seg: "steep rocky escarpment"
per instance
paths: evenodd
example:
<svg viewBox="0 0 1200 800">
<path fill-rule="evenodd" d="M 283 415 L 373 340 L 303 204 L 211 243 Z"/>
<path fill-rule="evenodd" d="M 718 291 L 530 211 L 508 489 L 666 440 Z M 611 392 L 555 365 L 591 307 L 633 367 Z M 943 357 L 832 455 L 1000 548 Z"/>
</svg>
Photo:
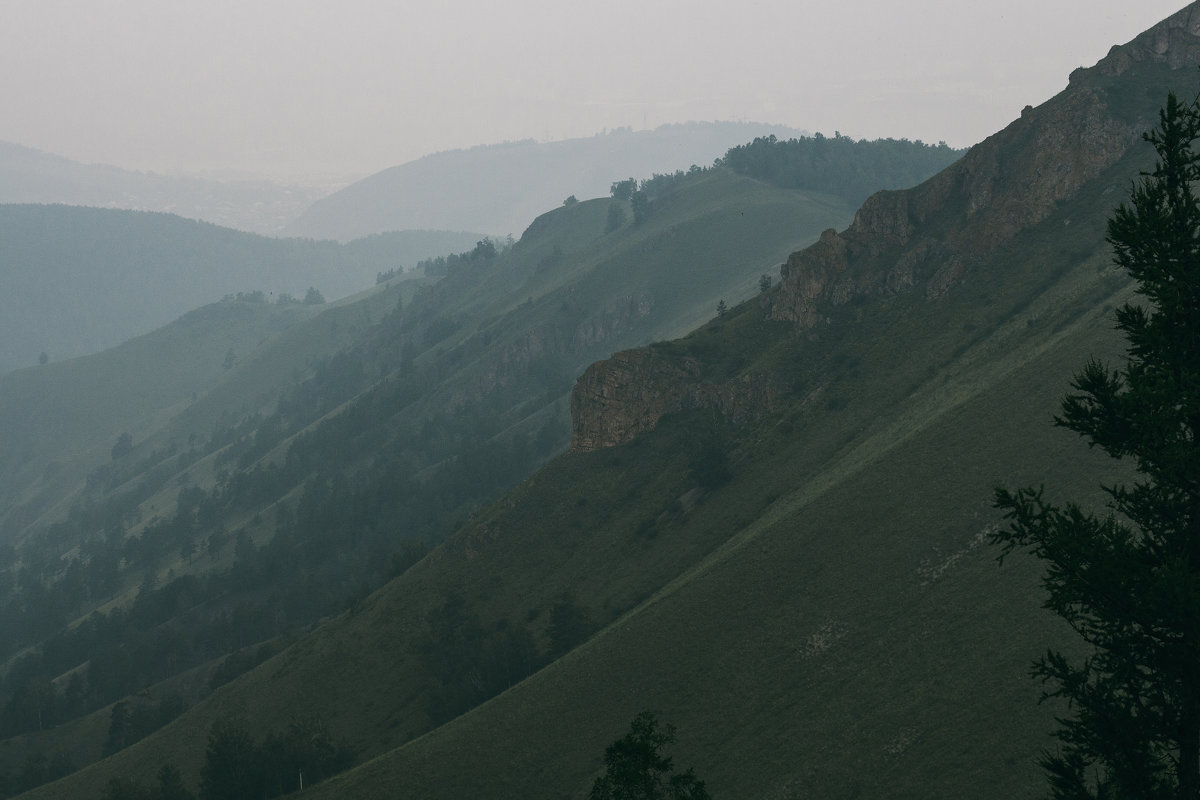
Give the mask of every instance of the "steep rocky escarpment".
<svg viewBox="0 0 1200 800">
<path fill-rule="evenodd" d="M 674 359 L 653 348 L 642 348 L 616 353 L 609 359 L 592 364 L 578 380 L 571 397 L 572 429 L 571 450 L 588 451 L 623 443 L 653 428 L 665 414 L 696 408 L 715 408 L 736 423 L 769 412 L 776 404 L 779 392 L 770 381 L 760 376 L 746 375 L 722 383 L 702 380 L 700 363 L 691 357 Z"/>
<path fill-rule="evenodd" d="M 1074 71 L 1067 89 L 1035 110 L 1028 107 L 1007 128 L 972 148 L 961 160 L 923 184 L 910 190 L 878 193 L 865 202 L 849 228 L 842 232 L 827 231 L 816 245 L 792 255 L 782 269 L 781 287 L 768 298 L 770 318 L 795 322 L 803 330 L 825 321 L 828 310 L 861 295 L 922 289 L 929 300 L 939 298 L 967 274 L 970 262 L 1012 238 L 1016 233 L 1045 219 L 1059 203 L 1074 196 L 1084 185 L 1121 159 L 1154 123 L 1157 109 L 1169 87 L 1147 87 L 1140 109 L 1114 108 L 1102 79 L 1128 74 L 1139 65 L 1163 64 L 1172 69 L 1189 69 L 1200 60 L 1200 8 L 1193 4 L 1123 46 L 1115 47 L 1094 68 Z M 1192 87 L 1196 82 L 1190 75 L 1180 82 Z"/>
<path fill-rule="evenodd" d="M 846 231 L 826 230 L 815 244 L 790 256 L 782 268 L 780 285 L 761 297 L 768 319 L 790 322 L 799 330 L 809 330 L 830 320 L 832 310 L 860 297 L 918 291 L 927 301 L 936 301 L 969 277 L 973 265 L 1021 231 L 1040 222 L 1142 142 L 1142 133 L 1154 125 L 1158 108 L 1168 88 L 1184 89 L 1197 83 L 1190 71 L 1200 60 L 1200 4 L 1193 4 L 1121 47 L 1116 47 L 1093 68 L 1074 72 L 1065 90 L 1036 109 L 1028 107 L 1005 129 L 972 148 L 961 160 L 916 188 L 880 192 L 867 199 Z M 625 352 L 592 366 L 576 385 L 572 399 L 573 449 L 591 449 L 623 442 L 653 427 L 665 412 L 701 405 L 720 407 L 726 414 L 747 417 L 765 409 L 772 395 L 755 380 L 724 386 L 725 396 L 699 381 L 700 366 L 686 358 L 676 361 L 647 350 Z M 1180 69 L 1179 86 L 1139 84 L 1138 67 L 1146 72 Z"/>
<path fill-rule="evenodd" d="M 769 316 L 809 329 L 825 321 L 829 310 L 862 295 L 920 290 L 931 300 L 941 296 L 966 275 L 966 265 L 1048 216 L 1058 203 L 1071 197 L 1087 182 L 1120 159 L 1150 122 L 1129 122 L 1108 114 L 1101 92 L 1091 88 L 1069 90 L 1037 110 L 1028 110 L 1005 130 L 973 148 L 961 160 L 922 185 L 911 190 L 879 193 L 868 199 L 845 232 L 825 231 L 817 245 L 791 255 L 783 267 L 780 288 L 769 299 Z"/>
<path fill-rule="evenodd" d="M 1200 4 L 1193 3 L 1144 32 L 1126 45 L 1112 48 L 1107 57 L 1096 65 L 1094 70 L 1105 75 L 1120 76 L 1139 63 L 1150 62 L 1164 63 L 1173 70 L 1194 68 L 1200 54 Z M 1072 76 L 1073 81 L 1081 71 L 1077 70 Z"/>
</svg>

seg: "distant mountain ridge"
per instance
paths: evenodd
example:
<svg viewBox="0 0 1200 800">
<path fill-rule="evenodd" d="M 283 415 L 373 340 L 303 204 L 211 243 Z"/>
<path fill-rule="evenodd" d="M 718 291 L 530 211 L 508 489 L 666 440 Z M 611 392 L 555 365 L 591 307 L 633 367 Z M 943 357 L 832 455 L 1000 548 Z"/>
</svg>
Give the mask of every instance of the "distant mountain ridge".
<svg viewBox="0 0 1200 800">
<path fill-rule="evenodd" d="M 267 302 L 288 294 L 301 301 L 311 286 L 331 301 L 373 286 L 379 273 L 400 268 L 413 268 L 419 260 L 471 248 L 479 234 L 432 231 L 404 231 L 346 244 L 266 237 L 164 213 L 52 205 L 0 205 L 0 277 L 6 290 L 0 294 L 0 372 L 36 364 L 42 352 L 54 361 L 97 352 L 154 329 L 195 308 L 221 299 L 224 295 L 262 291 Z"/>
<path fill-rule="evenodd" d="M 261 234 L 274 235 L 313 202 L 329 191 L 323 187 L 283 185 L 264 180 L 217 181 L 127 170 L 105 164 L 85 164 L 18 144 L 0 141 L 0 203 L 58 204 L 168 213 Z"/>
<path fill-rule="evenodd" d="M 1111 264 L 1104 220 L 1154 155 L 1141 139 L 1168 90 L 1191 92 L 1200 42 L 1199 2 L 1074 76 L 1066 89 L 913 189 L 877 192 L 853 214 L 844 196 L 799 193 L 722 168 L 662 181 L 645 206 L 608 198 L 561 205 L 537 218 L 517 242 L 448 258 L 438 283 L 384 282 L 370 314 L 345 304 L 337 329 L 362 320 L 350 347 L 279 369 L 279 395 L 237 388 L 267 361 L 238 363 L 171 423 L 135 430 L 133 450 L 100 455 L 93 482 L 69 499 L 54 493 L 52 452 L 14 459 L 27 502 L 10 510 L 13 576 L 10 603 L 41 601 L 42 614 L 1 615 L 15 657 L 0 686 L 12 700 L 0 709 L 14 734 L 0 753 L 0 770 L 73 746 L 79 772 L 28 793 L 46 800 L 97 796 L 108 778 L 150 783 L 161 765 L 173 764 L 188 787 L 198 786 L 213 723 L 235 720 L 260 739 L 305 715 L 357 750 L 362 764 L 304 791 L 315 798 L 583 797 L 603 766 L 604 747 L 647 707 L 678 727 L 677 761 L 695 766 L 716 797 L 1028 797 L 1046 786 L 1036 762 L 1061 707 L 1039 701 L 1027 664 L 1071 632 L 1041 606 L 1036 565 L 1014 554 L 1000 570 L 986 539 L 1000 522 L 990 500 L 996 483 L 1045 484 L 1092 501 L 1112 464 L 1075 437 L 1053 432 L 1054 404 L 1086 357 L 1120 358 L 1110 310 L 1133 295 L 1129 277 Z M 161 698 L 171 657 L 186 657 L 200 675 L 247 671 L 188 697 L 195 704 L 157 731 L 101 759 L 101 738 L 120 721 L 111 702 L 140 689 Z M 775 242 L 817 231 L 775 277 Z M 432 549 L 397 559 L 396 545 L 421 534 Z M 315 601 L 345 610 L 307 628 Z M 564 453 L 563 413 L 570 399 L 575 447 Z M 484 487 L 516 486 L 489 502 Z M 273 639 L 287 621 L 296 638 Z"/>
<path fill-rule="evenodd" d="M 418 228 L 477 230 L 500 236 L 519 235 L 536 216 L 573 195 L 581 200 L 607 195 L 611 182 L 710 164 L 729 148 L 762 136 L 796 137 L 804 132 L 784 126 L 741 122 L 695 122 L 661 126 L 651 131 L 619 130 L 590 137 L 545 143 L 529 140 L 440 152 L 378 172 L 316 202 L 283 230 L 286 235 L 347 240 L 385 231 Z"/>
</svg>

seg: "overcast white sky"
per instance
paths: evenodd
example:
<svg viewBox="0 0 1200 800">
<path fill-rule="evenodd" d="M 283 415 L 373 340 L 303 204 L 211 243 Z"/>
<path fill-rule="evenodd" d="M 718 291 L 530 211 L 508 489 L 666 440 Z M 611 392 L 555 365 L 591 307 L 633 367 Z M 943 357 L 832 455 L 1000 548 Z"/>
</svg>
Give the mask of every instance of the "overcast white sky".
<svg viewBox="0 0 1200 800">
<path fill-rule="evenodd" d="M 623 126 L 643 129 L 671 121 L 739 119 L 868 138 L 892 136 L 969 146 L 1004 126 L 1027 104 L 1037 105 L 1063 88 L 1073 67 L 1093 65 L 1109 51 L 1184 6 L 1182 0 L 751 0 L 531 0 L 434 2 L 351 0 L 0 0 L 0 138 L 88 162 L 162 171 L 236 170 L 300 178 L 361 176 L 439 150 L 517 139 L 563 139 Z"/>
</svg>

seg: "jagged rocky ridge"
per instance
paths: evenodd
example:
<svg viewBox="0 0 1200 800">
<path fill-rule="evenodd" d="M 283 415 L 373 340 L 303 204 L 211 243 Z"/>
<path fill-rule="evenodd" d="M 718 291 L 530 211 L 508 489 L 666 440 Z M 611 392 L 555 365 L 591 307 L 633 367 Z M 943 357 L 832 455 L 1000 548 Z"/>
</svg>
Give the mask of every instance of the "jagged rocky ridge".
<svg viewBox="0 0 1200 800">
<path fill-rule="evenodd" d="M 1200 62 L 1200 8 L 1192 4 L 1123 46 L 1116 46 L 1092 68 L 1073 71 L 1066 89 L 1037 108 L 1027 106 L 1009 126 L 970 149 L 963 158 L 914 189 L 877 192 L 863 204 L 845 231 L 826 230 L 815 244 L 791 255 L 781 269 L 781 283 L 761 298 L 769 319 L 792 323 L 798 333 L 831 323 L 831 311 L 864 296 L 920 292 L 933 303 L 971 276 L 972 265 L 1023 230 L 1040 222 L 1087 183 L 1121 160 L 1156 121 L 1143 111 L 1132 113 L 1108 92 L 1108 80 L 1147 66 L 1160 65 L 1172 70 Z M 680 361 L 649 350 L 626 351 L 593 365 L 578 379 L 572 395 L 572 449 L 584 451 L 621 443 L 653 428 L 664 414 L 690 408 L 711 406 L 735 422 L 769 411 L 775 394 L 766 377 L 746 375 L 718 386 L 700 380 L 701 367 L 690 357 Z"/>
</svg>

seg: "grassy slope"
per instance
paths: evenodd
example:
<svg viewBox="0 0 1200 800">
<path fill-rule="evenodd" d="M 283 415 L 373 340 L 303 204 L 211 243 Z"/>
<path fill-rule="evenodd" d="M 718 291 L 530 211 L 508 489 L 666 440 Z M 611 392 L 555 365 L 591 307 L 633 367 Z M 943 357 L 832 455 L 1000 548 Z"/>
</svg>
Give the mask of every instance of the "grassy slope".
<svg viewBox="0 0 1200 800">
<path fill-rule="evenodd" d="M 997 521 L 989 502 L 993 485 L 1047 482 L 1061 495 L 1097 500 L 1096 485 L 1114 466 L 1049 424 L 1069 376 L 1091 354 L 1112 357 L 1118 348 L 1107 307 L 1129 290 L 1102 253 L 1102 220 L 1141 164 L 1122 163 L 993 256 L 970 263 L 963 282 L 936 303 L 908 294 L 837 308 L 834 323 L 801 337 L 761 320 L 752 304 L 664 349 L 700 356 L 712 378 L 751 368 L 780 375 L 796 395 L 783 414 L 737 430 L 732 449 L 733 481 L 694 504 L 686 457 L 691 442 L 705 434 L 705 415 L 681 415 L 627 446 L 558 458 L 501 502 L 479 514 L 447 544 L 362 604 L 222 690 L 155 737 L 33 796 L 77 797 L 112 773 L 150 779 L 161 760 L 176 760 L 191 781 L 197 776 L 207 725 L 224 715 L 243 713 L 260 731 L 296 715 L 320 715 L 371 760 L 313 793 L 330 797 L 581 797 L 598 771 L 604 745 L 624 732 L 633 713 L 649 706 L 680 727 L 677 763 L 695 765 L 718 797 L 1007 796 L 1031 794 L 1044 783 L 1032 761 L 1047 742 L 1054 708 L 1039 708 L 1026 665 L 1050 642 L 1064 639 L 1062 626 L 1040 609 L 1034 566 L 1017 558 L 1000 570 L 980 537 Z M 486 620 L 524 619 L 539 631 L 548 605 L 563 589 L 572 589 L 605 628 L 580 648 L 471 712 L 410 741 L 427 727 L 412 661 L 425 616 L 449 591 L 461 592 Z"/>
<path fill-rule="evenodd" d="M 78 480 L 81 472 L 106 461 L 117 435 L 128 430 L 138 442 L 163 421 L 160 416 L 202 392 L 224 375 L 223 361 L 228 351 L 248 352 L 295 323 L 316 314 L 314 307 L 261 305 L 232 302 L 203 307 L 158 330 L 100 354 L 17 371 L 0 376 L 0 449 L 3 453 L 5 504 L 16 501 L 20 491 L 44 477 L 61 491 L 61 477 Z"/>
<path fill-rule="evenodd" d="M 689 510 L 686 451 L 703 420 L 685 416 L 624 447 L 557 459 L 427 559 L 375 595 L 353 616 L 344 616 L 212 697 L 163 732 L 98 766 L 33 795 L 54 797 L 115 770 L 150 778 L 160 761 L 173 758 L 194 779 L 208 723 L 236 711 L 263 728 L 292 716 L 316 714 L 374 759 L 321 790 L 332 796 L 577 796 L 587 788 L 604 748 L 642 707 L 655 708 L 681 729 L 679 764 L 693 764 L 722 796 L 976 795 L 981 784 L 1000 798 L 1040 781 L 1030 761 L 1046 742 L 1049 710 L 1034 708 L 1037 690 L 1025 677 L 1026 665 L 1057 627 L 1040 612 L 1028 565 L 998 570 L 978 535 L 995 521 L 988 502 L 993 484 L 1047 480 L 1081 492 L 1092 482 L 1078 443 L 1050 434 L 1049 417 L 1069 374 L 1091 350 L 1111 351 L 1114 341 L 1100 306 L 1121 287 L 1098 252 L 1098 221 L 1066 227 L 1057 215 L 972 271 L 963 285 L 940 303 L 905 295 L 872 303 L 855 325 L 838 324 L 816 341 L 780 335 L 783 326 L 762 322 L 753 303 L 677 345 L 720 363 L 722 349 L 758 353 L 754 363 L 808 377 L 791 413 L 739 431 L 734 480 Z M 487 619 L 544 619 L 544 609 L 563 590 L 573 590 L 599 622 L 616 621 L 587 644 L 484 706 L 405 745 L 426 727 L 410 662 L 425 614 L 449 591 L 462 591 Z M 1070 267 L 1060 269 L 1063 247 L 1075 247 Z"/>
<path fill-rule="evenodd" d="M 755 291 L 759 274 L 772 272 L 786 253 L 813 240 L 822 229 L 845 223 L 852 211 L 836 198 L 785 191 L 722 171 L 704 175 L 656 209 L 656 215 L 644 226 L 627 225 L 613 234 L 603 234 L 608 200 L 585 202 L 546 215 L 518 246 L 511 266 L 521 281 L 513 288 L 513 274 L 483 275 L 473 292 L 445 299 L 440 311 L 467 324 L 438 348 L 445 351 L 487 328 L 500 347 L 520 342 L 529 332 L 566 321 L 569 329 L 594 320 L 596 333 L 572 343 L 573 372 L 608 352 L 682 330 L 711 315 L 717 298 L 745 296 Z M 189 433 L 204 434 L 220 416 L 268 407 L 278 389 L 317 357 L 359 339 L 396 301 L 394 290 L 371 294 L 360 302 L 341 302 L 305 324 L 293 326 L 256 349 L 235 345 L 239 365 L 217 377 L 208 391 L 170 410 L 169 420 L 139 448 L 150 449 L 186 439 Z M 372 754 L 400 743 L 426 727 L 422 717 L 398 727 L 386 718 L 367 728 L 341 725 L 339 731 Z M 207 730 L 206 714 L 227 712 L 220 692 L 211 702 L 194 711 L 188 725 L 172 727 L 191 744 Z M 651 297 L 650 313 L 634 322 L 609 319 L 611 309 L 627 306 L 631 296 Z M 171 513 L 175 480 L 143 506 L 145 520 Z M 463 364 L 441 396 L 458 386 L 479 382 L 476 372 L 497 357 L 484 353 L 476 366 Z M 261 718 L 283 721 L 297 714 L 292 698 L 284 698 Z M 205 459 L 190 468 L 189 483 L 204 486 L 213 480 Z M 673 575 L 666 571 L 629 591 L 641 595 Z M 694 237 L 700 241 L 691 251 L 678 248 L 678 241 Z M 374 737 L 375 731 L 388 725 L 397 728 L 390 736 Z M 205 567 L 201 560 L 190 566 L 172 564 L 179 572 Z M 98 725 L 95 716 L 81 725 L 94 733 Z M 411 284 L 404 284 L 405 305 L 412 303 Z M 552 262 L 545 260 L 557 246 L 562 256 Z M 70 735 L 53 737 L 70 748 Z M 194 746 L 175 742 L 184 751 L 197 752 Z M 561 392 L 570 386 L 565 372 Z"/>
<path fill-rule="evenodd" d="M 588 201 L 544 215 L 523 236 L 504 271 L 480 276 L 478 289 L 442 306 L 445 315 L 469 322 L 445 343 L 448 348 L 484 331 L 496 345 L 482 353 L 475 366 L 464 365 L 447 389 L 475 381 L 500 351 L 526 347 L 532 335 L 540 349 L 562 348 L 563 393 L 586 364 L 617 350 L 679 335 L 713 316 L 718 298 L 733 303 L 754 294 L 761 274 L 775 275 L 785 254 L 813 242 L 822 230 L 842 224 L 853 214 L 845 202 L 827 195 L 785 191 L 721 170 L 699 176 L 658 208 L 643 226 L 626 225 L 614 233 L 602 234 L 609 200 Z"/>
<path fill-rule="evenodd" d="M 1030 565 L 1015 560 L 1002 571 L 978 536 L 997 520 L 989 505 L 992 485 L 1047 481 L 1067 495 L 1096 498 L 1094 481 L 1113 466 L 1048 424 L 1069 375 L 1090 354 L 1112 356 L 1117 344 L 1101 299 L 1120 286 L 1094 257 L 1055 277 L 1040 269 L 1063 244 L 1061 218 L 1015 242 L 1004 279 L 987 277 L 988 263 L 948 302 L 887 309 L 848 338 L 861 375 L 833 381 L 856 398 L 841 412 L 815 415 L 821 422 L 785 421 L 744 453 L 735 482 L 708 499 L 673 543 L 732 538 L 697 566 L 694 549 L 676 548 L 681 577 L 575 653 L 475 711 L 329 784 L 322 796 L 581 796 L 597 769 L 604 748 L 642 707 L 657 708 L 682 731 L 677 763 L 696 765 L 717 796 L 1011 796 L 1033 791 L 1043 780 L 1031 762 L 1047 741 L 1051 712 L 1035 706 L 1037 687 L 1026 679 L 1027 664 L 1050 640 L 1064 638 L 1063 628 L 1041 611 Z M 490 570 L 529 589 L 543 583 L 600 581 L 642 569 L 643 555 L 604 524 L 582 535 L 611 537 L 586 566 L 548 559 L 511 572 L 520 555 L 543 554 L 562 531 L 524 529 L 520 543 L 496 542 Z M 907 370 L 921 383 L 885 417 L 872 413 L 893 401 L 874 385 L 901 386 Z M 908 323 L 908 334 L 888 344 L 868 330 L 889 316 Z M 547 492 L 535 500 L 542 509 L 570 507 L 570 497 Z M 984 323 L 988 334 L 955 355 L 965 325 L 977 331 Z M 655 452 L 658 433 L 613 452 Z M 999 307 L 1009 311 L 981 321 L 980 310 Z"/>
<path fill-rule="evenodd" d="M 599 767 L 599 756 L 640 708 L 656 708 L 682 730 L 677 762 L 696 765 L 717 796 L 1011 796 L 1033 790 L 1043 780 L 1031 763 L 1046 742 L 1051 710 L 1035 708 L 1037 688 L 1026 679 L 1026 666 L 1048 640 L 1064 637 L 1062 627 L 1040 610 L 1030 565 L 1016 560 L 1001 571 L 979 537 L 996 519 L 988 504 L 992 485 L 1047 481 L 1071 495 L 1095 497 L 1093 479 L 1111 467 L 1066 434 L 1051 435 L 1047 421 L 1068 374 L 1090 353 L 1110 355 L 1115 343 L 1105 314 L 1096 308 L 1051 335 L 1026 321 L 1046 318 L 1078 289 L 1076 273 L 989 344 L 1021 345 L 1008 359 L 972 362 L 967 353 L 913 394 L 914 406 L 937 394 L 942 403 L 917 426 L 879 426 L 828 462 L 828 480 L 812 480 L 802 453 L 806 438 L 783 435 L 759 448 L 734 482 L 701 505 L 731 540 L 572 655 L 470 714 L 330 784 L 319 797 L 580 796 Z M 627 540 L 617 565 L 597 561 L 571 575 L 565 563 L 526 565 L 526 586 L 598 573 L 606 577 L 642 568 Z M 509 547 L 496 543 L 492 571 L 509 577 L 514 553 L 544 553 L 555 532 L 542 530 Z M 754 509 L 773 489 L 785 492 L 769 506 Z M 569 498 L 550 495 L 538 503 L 561 508 Z M 618 450 L 651 450 L 656 445 L 642 441 Z M 684 565 L 694 554 L 683 548 L 675 554 Z"/>
<path fill-rule="evenodd" d="M 1030 453 L 1023 437 L 1040 414 L 1012 415 L 1005 396 L 1002 402 L 970 404 L 921 436 L 807 502 L 766 515 L 740 531 L 738 545 L 692 571 L 569 657 L 468 715 L 329 784 L 318 797 L 581 796 L 601 765 L 598 758 L 638 710 L 652 708 L 680 727 L 677 763 L 695 765 L 718 797 L 1009 796 L 1032 790 L 1042 780 L 1030 763 L 1046 742 L 1049 714 L 1035 708 L 1037 689 L 1025 678 L 1026 665 L 1060 629 L 1040 611 L 1026 564 L 999 571 L 977 537 L 990 521 L 986 500 L 995 475 L 979 467 L 979 456 L 1006 472 L 1037 456 L 1059 478 L 1077 467 L 1078 451 Z M 978 433 L 978 414 L 1005 414 L 992 447 L 965 453 L 960 444 Z"/>
</svg>

